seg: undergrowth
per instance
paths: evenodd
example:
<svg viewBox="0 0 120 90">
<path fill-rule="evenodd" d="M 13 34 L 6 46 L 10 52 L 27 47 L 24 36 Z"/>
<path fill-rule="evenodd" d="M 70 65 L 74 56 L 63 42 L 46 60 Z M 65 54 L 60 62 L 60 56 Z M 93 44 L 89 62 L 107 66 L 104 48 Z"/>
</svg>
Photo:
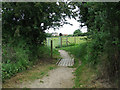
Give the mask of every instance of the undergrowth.
<svg viewBox="0 0 120 90">
<path fill-rule="evenodd" d="M 16 74 L 25 70 L 32 66 L 44 58 L 44 60 L 49 59 L 51 59 L 50 52 L 50 48 L 47 47 L 43 45 L 38 46 L 37 50 L 33 52 L 34 51 L 30 50 L 30 48 L 24 44 L 16 46 L 15 47 L 7 45 L 3 45 L 3 52 L 2 56 L 3 54 L 2 69 L 2 77 L 3 83 L 6 79 L 10 79 L 11 77 L 16 75 Z M 52 58 L 56 59 L 59 58 L 59 53 L 58 51 L 54 49 L 53 51 L 53 55 L 54 57 Z"/>
<path fill-rule="evenodd" d="M 72 88 L 92 88 L 101 87 L 101 88 L 103 87 L 101 83 L 96 82 L 95 79 L 98 78 L 98 74 L 99 74 L 97 67 L 97 65 L 94 65 L 91 60 L 88 54 L 90 53 L 90 48 L 87 46 L 89 46 L 89 42 L 86 42 L 82 43 L 78 45 L 67 47 L 60 48 L 67 51 L 74 56 L 75 63 L 73 67 L 73 68 L 77 68 L 76 69 L 74 73 L 76 77 L 74 80 L 75 84 L 76 85 Z"/>
</svg>

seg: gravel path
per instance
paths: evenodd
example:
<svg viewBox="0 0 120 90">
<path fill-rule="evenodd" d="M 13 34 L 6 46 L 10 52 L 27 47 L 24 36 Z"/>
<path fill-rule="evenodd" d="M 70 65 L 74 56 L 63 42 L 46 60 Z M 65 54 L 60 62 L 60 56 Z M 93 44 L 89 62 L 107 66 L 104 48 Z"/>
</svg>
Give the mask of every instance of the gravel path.
<svg viewBox="0 0 120 90">
<path fill-rule="evenodd" d="M 76 69 L 72 68 L 69 68 L 65 66 L 61 66 L 63 67 L 57 67 L 57 68 L 50 71 L 46 77 L 45 75 L 42 79 L 38 79 L 32 82 L 27 83 L 25 82 L 20 85 L 19 86 L 19 87 L 24 88 L 72 88 L 74 85 L 74 80 L 73 82 L 74 75 L 71 73 Z M 69 59 L 71 58 L 66 51 L 62 50 L 59 50 L 60 53 L 63 59 L 69 58 Z"/>
</svg>

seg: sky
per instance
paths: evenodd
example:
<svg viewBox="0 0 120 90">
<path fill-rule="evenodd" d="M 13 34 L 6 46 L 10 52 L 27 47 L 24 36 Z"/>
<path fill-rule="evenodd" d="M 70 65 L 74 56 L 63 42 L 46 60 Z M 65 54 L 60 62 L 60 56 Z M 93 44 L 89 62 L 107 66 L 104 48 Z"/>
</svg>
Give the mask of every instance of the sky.
<svg viewBox="0 0 120 90">
<path fill-rule="evenodd" d="M 59 35 L 59 33 L 66 34 L 73 34 L 74 31 L 78 29 L 80 29 L 83 33 L 86 32 L 87 32 L 87 27 L 85 26 L 81 28 L 80 25 L 80 23 L 76 21 L 76 20 L 72 18 L 73 19 L 67 19 L 69 18 L 65 19 L 68 20 L 66 21 L 70 23 L 74 25 L 72 26 L 68 24 L 64 24 L 61 28 L 60 26 L 59 30 L 57 29 L 55 30 L 51 28 L 48 30 L 45 31 L 48 33 L 57 32 Z"/>
</svg>

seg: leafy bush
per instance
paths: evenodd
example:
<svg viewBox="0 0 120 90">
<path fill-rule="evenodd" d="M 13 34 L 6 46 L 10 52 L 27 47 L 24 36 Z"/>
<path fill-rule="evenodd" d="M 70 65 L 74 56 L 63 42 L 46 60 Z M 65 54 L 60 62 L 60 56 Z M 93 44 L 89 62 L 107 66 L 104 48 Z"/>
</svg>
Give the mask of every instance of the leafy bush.
<svg viewBox="0 0 120 90">
<path fill-rule="evenodd" d="M 4 82 L 4 79 L 9 78 L 12 76 L 13 76 L 17 73 L 22 71 L 23 70 L 27 69 L 31 63 L 29 61 L 28 52 L 30 52 L 28 48 L 26 47 L 25 49 L 25 43 L 21 43 L 23 42 L 21 41 L 18 46 L 14 47 L 10 44 L 6 45 L 3 45 L 3 51 L 2 56 L 3 54 L 2 67 L 2 77 Z"/>
<path fill-rule="evenodd" d="M 44 46 L 38 46 L 38 50 L 34 49 L 36 50 L 34 53 L 30 51 L 29 46 L 28 48 L 29 44 L 27 47 L 25 43 L 20 43 L 15 47 L 14 45 L 14 47 L 11 45 L 10 44 L 6 45 L 3 46 L 3 52 L 2 56 L 3 54 L 2 69 L 2 77 L 3 81 L 6 79 L 10 78 L 12 76 L 16 75 L 16 73 L 20 72 L 27 69 L 28 68 L 32 65 L 35 63 L 33 62 L 35 62 L 41 58 L 50 58 L 50 49 L 48 47 Z M 12 47 L 9 47 L 10 46 Z"/>
<path fill-rule="evenodd" d="M 88 60 L 89 58 L 90 62 L 93 66 L 100 65 L 101 69 L 100 72 L 105 74 L 102 76 L 108 79 L 112 82 L 115 81 L 114 84 L 117 80 L 118 84 L 115 85 L 119 87 L 120 87 L 120 79 L 118 79 L 120 74 L 120 38 L 119 39 L 120 33 L 120 15 L 120 11 L 118 6 L 120 6 L 120 2 L 113 2 L 109 3 L 105 2 L 106 3 L 77 3 L 76 5 L 79 7 L 80 13 L 79 13 L 81 17 L 79 18 L 80 22 L 82 22 L 87 26 L 89 34 L 88 33 L 90 40 L 91 38 L 91 43 L 90 41 L 87 57 Z"/>
<path fill-rule="evenodd" d="M 46 39 L 47 34 L 45 34 L 45 30 L 50 29 L 48 28 L 54 27 L 54 29 L 59 27 L 63 24 L 61 23 L 57 23 L 62 19 L 63 19 L 63 23 L 65 23 L 64 21 L 66 17 L 66 16 L 71 17 L 70 15 L 71 13 L 74 18 L 74 14 L 72 14 L 72 10 L 68 6 L 68 4 L 64 3 L 58 3 L 60 4 L 59 6 L 55 3 L 42 3 L 38 2 L 34 3 L 22 3 L 18 2 L 14 3 L 8 3 L 6 2 L 2 4 L 2 39 L 3 53 L 2 51 L 3 59 L 3 66 L 2 64 L 3 70 L 2 68 L 3 74 L 3 80 L 10 77 L 18 72 L 23 71 L 21 70 L 27 69 L 27 67 L 40 58 L 47 57 L 47 58 L 50 57 L 50 49 L 43 46 L 42 45 L 44 44 L 44 40 Z M 26 6 L 30 8 L 24 8 L 22 7 L 27 7 Z M 51 16 L 52 18 L 52 19 L 48 17 Z M 30 9 L 31 7 L 31 10 L 28 9 Z M 71 8 L 74 9 L 76 8 Z M 56 5 L 56 9 L 55 7 Z M 64 16 L 63 14 L 64 12 Z M 56 15 L 57 13 L 57 17 Z"/>
<path fill-rule="evenodd" d="M 45 46 L 41 46 L 40 48 L 39 46 L 38 54 L 39 58 L 49 58 L 50 56 L 50 48 L 49 48 Z"/>
</svg>

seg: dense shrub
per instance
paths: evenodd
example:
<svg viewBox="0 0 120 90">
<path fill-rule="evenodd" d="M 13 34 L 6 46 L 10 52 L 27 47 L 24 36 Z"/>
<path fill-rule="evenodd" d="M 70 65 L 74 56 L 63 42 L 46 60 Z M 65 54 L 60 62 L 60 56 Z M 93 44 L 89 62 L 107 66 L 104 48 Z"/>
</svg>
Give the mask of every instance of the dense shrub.
<svg viewBox="0 0 120 90">
<path fill-rule="evenodd" d="M 119 36 L 120 36 L 120 16 L 120 12 L 119 5 L 120 7 L 120 2 L 114 2 L 106 3 L 108 2 L 97 3 L 85 2 L 87 3 L 82 2 L 84 3 L 77 3 L 75 4 L 79 7 L 80 13 L 79 12 L 80 18 L 80 22 L 82 22 L 87 26 L 89 34 L 89 36 L 88 36 L 91 40 L 88 46 L 88 53 L 87 58 L 90 62 L 91 64 L 95 66 L 100 65 L 101 69 L 100 72 L 103 73 L 103 77 L 109 79 L 109 81 L 116 83 L 117 83 L 116 86 L 120 86 L 120 78 L 119 80 L 120 74 L 120 40 Z"/>
<path fill-rule="evenodd" d="M 3 45 L 2 60 L 2 77 L 3 81 L 6 79 L 10 78 L 12 76 L 16 75 L 16 73 L 20 72 L 27 69 L 34 64 L 34 63 L 42 58 L 50 58 L 50 49 L 47 47 L 42 45 L 38 46 L 38 50 L 36 50 L 33 54 L 29 48 L 29 46 L 26 46 L 25 41 L 23 44 L 22 39 L 16 47 L 9 44 L 7 45 Z"/>
<path fill-rule="evenodd" d="M 73 15 L 70 16 L 71 13 L 72 15 L 72 11 L 68 5 L 68 4 L 64 2 L 60 2 L 59 5 L 57 3 L 39 2 L 5 2 L 3 3 L 2 4 L 2 43 L 3 49 L 2 53 L 3 59 L 2 65 L 3 79 L 4 82 L 4 79 L 9 78 L 19 72 L 28 68 L 33 63 L 37 60 L 44 57 L 47 58 L 51 57 L 50 56 L 50 49 L 44 46 L 43 47 L 46 36 L 50 36 L 44 32 L 46 30 L 50 28 L 57 28 L 61 26 L 65 23 L 67 23 L 65 19 L 67 15 L 69 18 Z M 72 7 L 72 9 L 75 9 L 75 7 Z"/>
</svg>

